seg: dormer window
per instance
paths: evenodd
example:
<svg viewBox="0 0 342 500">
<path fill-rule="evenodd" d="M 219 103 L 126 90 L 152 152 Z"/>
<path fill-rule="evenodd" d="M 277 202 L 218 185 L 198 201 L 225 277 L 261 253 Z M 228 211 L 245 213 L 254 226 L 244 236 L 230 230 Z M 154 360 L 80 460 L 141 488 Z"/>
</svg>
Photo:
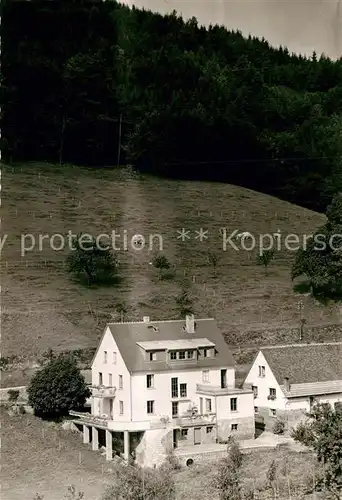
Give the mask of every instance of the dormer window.
<svg viewBox="0 0 342 500">
<path fill-rule="evenodd" d="M 151 352 L 150 351 L 149 356 L 150 361 L 155 361 L 156 359 L 156 354 L 155 352 Z"/>
<path fill-rule="evenodd" d="M 207 357 L 207 350 L 205 347 L 203 351 L 203 356 L 206 357 Z"/>
<path fill-rule="evenodd" d="M 187 358 L 189 359 L 193 359 L 194 355 L 194 351 L 187 351 Z"/>
<path fill-rule="evenodd" d="M 172 360 L 176 360 L 177 358 L 177 353 L 174 351 L 173 350 L 170 354 L 170 359 Z"/>
<path fill-rule="evenodd" d="M 184 351 L 180 351 L 179 354 L 179 358 L 180 360 L 184 360 L 186 357 L 186 352 Z"/>
</svg>

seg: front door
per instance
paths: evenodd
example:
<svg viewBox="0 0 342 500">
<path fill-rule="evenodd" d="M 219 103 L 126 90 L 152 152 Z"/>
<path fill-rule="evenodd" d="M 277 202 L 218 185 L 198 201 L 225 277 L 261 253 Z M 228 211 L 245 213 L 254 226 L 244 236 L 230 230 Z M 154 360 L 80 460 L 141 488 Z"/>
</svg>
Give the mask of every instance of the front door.
<svg viewBox="0 0 342 500">
<path fill-rule="evenodd" d="M 109 415 L 112 420 L 113 418 L 113 399 L 109 399 Z"/>
<path fill-rule="evenodd" d="M 226 375 L 227 375 L 227 371 L 228 370 L 224 369 L 222 370 L 221 371 L 221 388 L 226 388 L 227 384 Z"/>
<path fill-rule="evenodd" d="M 176 448 L 177 448 L 178 444 L 178 440 L 177 439 L 178 435 L 178 431 L 179 430 L 175 429 L 173 431 L 173 447 Z"/>
<path fill-rule="evenodd" d="M 194 443 L 195 445 L 200 444 L 201 444 L 201 428 L 194 428 Z"/>
</svg>

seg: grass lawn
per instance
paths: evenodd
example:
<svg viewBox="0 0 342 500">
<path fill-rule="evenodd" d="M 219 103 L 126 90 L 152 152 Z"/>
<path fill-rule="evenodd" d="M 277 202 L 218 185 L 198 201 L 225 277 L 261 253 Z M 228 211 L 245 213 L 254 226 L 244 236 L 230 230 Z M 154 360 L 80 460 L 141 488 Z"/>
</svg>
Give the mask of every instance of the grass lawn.
<svg viewBox="0 0 342 500">
<path fill-rule="evenodd" d="M 308 326 L 334 323 L 340 325 L 339 307 L 322 307 L 309 297 L 301 297 L 295 294 L 289 277 L 293 253 L 278 251 L 266 277 L 262 267 L 255 265 L 256 252 L 224 250 L 220 228 L 226 227 L 228 234 L 233 230 L 248 231 L 255 236 L 280 230 L 282 234 L 309 234 L 325 221 L 322 215 L 256 192 L 226 184 L 162 180 L 121 170 L 103 169 L 83 169 L 75 167 L 34 164 L 30 165 L 3 166 L 2 180 L 2 232 L 9 236 L 3 247 L 1 262 L 2 282 L 2 356 L 17 355 L 31 359 L 50 348 L 57 350 L 96 347 L 98 338 L 108 320 L 120 321 L 119 303 L 124 303 L 127 310 L 125 320 L 140 320 L 144 314 L 157 319 L 179 318 L 179 310 L 175 300 L 185 279 L 194 298 L 195 314 L 200 317 L 211 316 L 216 318 L 221 329 L 234 344 L 248 344 L 250 330 L 299 326 L 298 300 L 302 298 Z M 96 236 L 102 233 L 110 234 L 113 229 L 122 237 L 116 241 L 122 249 L 117 252 L 123 281 L 118 288 L 85 288 L 69 279 L 63 263 L 69 251 L 53 251 L 46 237 L 38 249 L 38 234 L 47 235 L 86 232 Z M 176 267 L 176 278 L 160 282 L 157 272 L 150 264 L 152 258 L 159 253 L 158 238 L 153 239 L 154 248 L 149 249 L 149 236 L 157 233 L 162 236 L 164 254 Z M 124 230 L 129 241 L 134 234 L 142 234 L 147 242 L 143 250 L 123 249 Z M 22 257 L 20 249 L 20 236 L 29 233 L 37 239 L 35 248 Z M 218 254 L 217 277 L 208 261 L 208 250 Z M 190 238 L 183 242 L 177 236 L 182 227 L 189 231 Z M 208 231 L 208 238 L 200 242 L 195 232 L 201 228 Z M 277 341 L 271 335 L 266 340 Z M 57 236 L 55 245 L 61 241 Z"/>
<path fill-rule="evenodd" d="M 89 445 L 83 445 L 81 435 L 62 430 L 59 426 L 46 423 L 30 415 L 10 416 L 2 407 L 1 411 L 2 449 L 2 460 L 1 474 L 2 498 L 8 500 L 32 500 L 37 492 L 44 496 L 44 500 L 62 500 L 69 485 L 74 485 L 76 489 L 85 493 L 85 500 L 98 500 L 105 487 L 112 480 L 114 464 L 107 463 L 101 452 L 92 452 Z M 279 499 L 289 499 L 289 483 L 292 500 L 300 499 L 297 495 L 299 486 L 304 482 L 312 480 L 315 467 L 314 455 L 290 452 L 285 450 L 273 451 L 256 450 L 244 457 L 241 473 L 242 485 L 250 489 L 264 489 L 266 482 L 266 474 L 273 459 L 277 462 L 278 487 L 282 493 Z M 206 499 L 218 500 L 217 491 L 210 485 L 217 466 L 214 462 L 195 466 L 174 473 L 177 490 L 177 500 L 208 500 Z M 261 500 L 268 498 L 266 492 Z M 81 451 L 81 463 L 78 462 Z"/>
</svg>

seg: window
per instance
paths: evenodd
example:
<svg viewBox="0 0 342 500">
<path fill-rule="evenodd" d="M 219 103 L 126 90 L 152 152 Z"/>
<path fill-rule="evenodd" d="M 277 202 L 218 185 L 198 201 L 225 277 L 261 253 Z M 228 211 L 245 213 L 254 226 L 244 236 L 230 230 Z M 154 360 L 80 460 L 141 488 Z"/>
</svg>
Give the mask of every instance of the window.
<svg viewBox="0 0 342 500">
<path fill-rule="evenodd" d="M 154 352 L 150 352 L 149 357 L 150 361 L 155 361 L 156 359 L 156 353 Z"/>
<path fill-rule="evenodd" d="M 106 365 L 107 361 L 107 351 L 104 351 L 104 362 Z"/>
<path fill-rule="evenodd" d="M 212 408 L 211 399 L 206 399 L 206 412 L 210 413 L 212 410 Z"/>
<path fill-rule="evenodd" d="M 121 375 L 119 375 L 119 389 L 123 389 L 123 376 Z"/>
<path fill-rule="evenodd" d="M 112 387 L 113 384 L 112 379 L 112 375 L 110 372 L 108 375 L 108 379 L 109 387 Z"/>
<path fill-rule="evenodd" d="M 116 366 L 117 360 L 117 354 L 114 350 L 113 355 L 113 364 L 115 364 Z"/>
<path fill-rule="evenodd" d="M 276 410 L 274 409 L 270 409 L 270 416 L 275 417 L 276 417 Z"/>
<path fill-rule="evenodd" d="M 101 372 L 99 374 L 99 385 L 102 386 L 103 384 L 103 376 Z"/>
<path fill-rule="evenodd" d="M 256 405 L 254 408 L 254 413 L 257 414 L 259 413 L 259 409 Z"/>
<path fill-rule="evenodd" d="M 180 351 L 179 354 L 179 359 L 183 359 L 181 360 L 185 359 L 186 355 L 186 352 L 184 351 Z"/>
<path fill-rule="evenodd" d="M 154 386 L 154 375 L 152 374 L 148 374 L 146 377 L 146 382 L 147 388 L 153 388 Z"/>
<path fill-rule="evenodd" d="M 233 411 L 237 411 L 237 398 L 231 398 L 230 401 L 230 410 Z"/>
<path fill-rule="evenodd" d="M 172 417 L 177 417 L 178 415 L 178 402 L 172 402 Z"/>
<path fill-rule="evenodd" d="M 154 401 L 147 401 L 147 414 L 154 414 Z"/>
<path fill-rule="evenodd" d="M 212 433 L 213 429 L 213 426 L 207 426 L 206 429 L 206 433 L 208 434 Z"/>
<path fill-rule="evenodd" d="M 188 359 L 192 359 L 194 355 L 194 352 L 192 351 L 187 351 L 187 357 Z"/>
<path fill-rule="evenodd" d="M 207 357 L 207 349 L 204 349 L 203 352 L 203 356 L 206 357 Z"/>
<path fill-rule="evenodd" d="M 184 398 L 187 397 L 187 384 L 185 383 L 181 383 L 180 386 L 180 397 Z"/>
<path fill-rule="evenodd" d="M 181 428 L 181 436 L 183 437 L 187 437 L 188 435 L 188 429 L 183 428 L 182 430 Z"/>
<path fill-rule="evenodd" d="M 276 399 L 276 389 L 274 388 L 270 388 L 269 391 L 269 399 Z"/>
<path fill-rule="evenodd" d="M 238 424 L 231 424 L 231 431 L 237 431 L 238 429 Z"/>
<path fill-rule="evenodd" d="M 254 398 L 257 398 L 258 396 L 258 387 L 256 386 L 252 386 L 253 394 L 254 394 Z"/>
<path fill-rule="evenodd" d="M 265 376 L 265 366 L 259 366 L 259 377 L 264 378 Z"/>
<path fill-rule="evenodd" d="M 209 382 L 209 370 L 203 370 L 202 373 L 202 381 L 206 383 Z"/>
<path fill-rule="evenodd" d="M 174 398 L 178 398 L 178 378 L 171 378 L 171 397 Z"/>
<path fill-rule="evenodd" d="M 170 359 L 172 360 L 176 360 L 177 358 L 177 353 L 173 351 L 173 352 L 170 353 Z"/>
<path fill-rule="evenodd" d="M 119 401 L 119 411 L 120 415 L 123 415 L 124 413 L 124 408 L 123 401 Z"/>
</svg>

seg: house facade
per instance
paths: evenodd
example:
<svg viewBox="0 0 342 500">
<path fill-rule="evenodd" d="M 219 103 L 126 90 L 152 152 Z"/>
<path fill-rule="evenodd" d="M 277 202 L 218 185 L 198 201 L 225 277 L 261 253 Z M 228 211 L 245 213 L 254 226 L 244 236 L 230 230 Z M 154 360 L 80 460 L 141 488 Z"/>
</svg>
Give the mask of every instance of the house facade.
<svg viewBox="0 0 342 500">
<path fill-rule="evenodd" d="M 84 442 L 93 442 L 94 450 L 98 444 L 98 429 L 105 429 L 107 458 L 112 458 L 112 437 L 123 436 L 123 450 L 126 460 L 133 451 L 138 463 L 147 466 L 159 465 L 165 458 L 168 450 L 207 443 L 224 442 L 233 435 L 238 438 L 249 439 L 254 437 L 254 420 L 253 393 L 250 387 L 240 389 L 235 387 L 235 362 L 218 328 L 214 319 L 196 319 L 190 314 L 184 320 L 150 322 L 150 317 L 144 317 L 142 322 L 126 323 L 112 323 L 107 325 L 92 363 L 92 394 L 90 415 L 79 415 L 78 423 L 83 423 Z"/>
<path fill-rule="evenodd" d="M 288 430 L 305 417 L 305 413 L 311 409 L 315 403 L 328 403 L 332 405 L 342 403 L 342 342 L 314 344 L 299 344 L 265 347 L 259 351 L 245 380 L 245 384 L 252 384 L 254 396 L 254 408 L 256 419 L 260 419 L 265 423 L 265 428 L 271 430 L 276 419 L 278 418 L 284 421 L 285 426 Z"/>
</svg>

